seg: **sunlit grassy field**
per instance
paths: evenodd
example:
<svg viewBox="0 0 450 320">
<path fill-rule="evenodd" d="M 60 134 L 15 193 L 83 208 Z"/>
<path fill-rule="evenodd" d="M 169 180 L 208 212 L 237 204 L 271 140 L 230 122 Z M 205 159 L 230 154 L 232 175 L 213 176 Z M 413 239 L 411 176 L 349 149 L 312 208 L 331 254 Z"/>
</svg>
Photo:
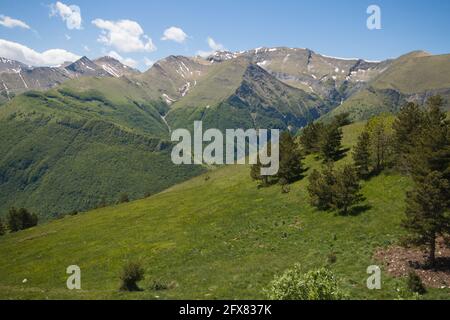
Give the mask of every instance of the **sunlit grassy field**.
<svg viewBox="0 0 450 320">
<path fill-rule="evenodd" d="M 305 271 L 327 265 L 340 278 L 342 287 L 355 299 L 391 299 L 397 297 L 396 289 L 404 286 L 406 280 L 390 278 L 383 266 L 382 289 L 371 291 L 366 288 L 367 266 L 378 263 L 372 259 L 375 248 L 396 244 L 402 234 L 400 223 L 403 216 L 405 191 L 411 186 L 409 179 L 395 174 L 384 174 L 364 183 L 363 192 L 366 197 L 367 210 L 351 217 L 317 211 L 309 205 L 305 179 L 292 185 L 290 193 L 282 194 L 280 186 L 258 189 L 250 178 L 248 166 L 228 166 L 215 170 L 146 199 L 84 213 L 47 223 L 35 228 L 0 238 L 0 299 L 258 299 L 265 298 L 263 291 L 273 277 L 296 263 L 300 263 Z M 142 261 L 147 275 L 139 285 L 144 290 L 134 293 L 119 292 L 119 274 L 125 262 L 131 260 Z M 74 264 L 81 267 L 82 291 L 69 291 L 66 287 L 66 267 Z M 351 147 L 364 124 L 356 124 L 345 128 L 345 145 Z M 425 298 L 449 299 L 450 289 L 430 289 Z M 320 166 L 320 162 L 309 156 L 304 163 L 309 169 Z M 168 290 L 154 291 L 152 284 L 156 282 L 168 284 Z M 338 260 L 329 265 L 327 257 L 334 251 Z"/>
</svg>

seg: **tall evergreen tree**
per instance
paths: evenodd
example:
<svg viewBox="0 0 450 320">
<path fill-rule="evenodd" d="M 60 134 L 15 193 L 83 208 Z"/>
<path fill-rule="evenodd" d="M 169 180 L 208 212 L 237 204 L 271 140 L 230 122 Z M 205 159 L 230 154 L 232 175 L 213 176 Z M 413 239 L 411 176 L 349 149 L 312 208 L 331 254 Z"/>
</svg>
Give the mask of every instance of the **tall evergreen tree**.
<svg viewBox="0 0 450 320">
<path fill-rule="evenodd" d="M 366 125 L 366 129 L 370 136 L 371 146 L 371 151 L 373 166 L 376 172 L 382 171 L 386 166 L 390 164 L 391 157 L 392 143 L 392 121 L 390 116 L 385 115 L 382 115 L 371 118 Z"/>
<path fill-rule="evenodd" d="M 435 263 L 436 240 L 438 236 L 446 236 L 450 235 L 450 214 L 448 210 L 449 204 L 448 192 L 449 188 L 449 183 L 440 172 L 431 172 L 420 181 L 416 183 L 414 190 L 407 194 L 407 201 L 406 218 L 403 222 L 403 225 L 408 232 L 407 242 L 417 245 L 423 245 L 428 247 L 428 262 L 432 267 Z"/>
<path fill-rule="evenodd" d="M 320 210 L 326 211 L 331 209 L 333 204 L 333 187 L 336 183 L 336 180 L 334 170 L 332 163 L 328 163 L 324 170 L 321 172 L 315 170 L 310 174 L 308 179 L 309 181 L 307 188 L 309 195 L 310 200 L 310 204 Z"/>
<path fill-rule="evenodd" d="M 424 125 L 425 115 L 418 104 L 412 102 L 405 105 L 400 111 L 393 124 L 393 142 L 396 159 L 396 166 L 403 172 L 408 172 L 411 170 L 409 161 L 409 157 L 413 150 L 421 134 Z"/>
<path fill-rule="evenodd" d="M 285 184 L 289 184 L 299 180 L 302 178 L 302 173 L 304 172 L 302 164 L 303 157 L 301 152 L 298 146 L 295 142 L 290 132 L 282 132 L 280 139 L 280 149 L 279 170 L 277 176 L 280 183 Z"/>
<path fill-rule="evenodd" d="M 370 152 L 370 136 L 367 131 L 363 131 L 359 137 L 356 145 L 353 152 L 353 158 L 356 170 L 359 176 L 363 178 L 368 176 L 370 172 L 371 155 Z"/>
<path fill-rule="evenodd" d="M 7 218 L 8 223 L 8 227 L 11 232 L 15 232 L 33 227 L 38 224 L 38 218 L 36 214 L 32 214 L 26 209 L 22 208 L 18 210 L 14 207 L 9 210 Z"/>
<path fill-rule="evenodd" d="M 326 162 L 331 161 L 336 161 L 341 154 L 342 150 L 342 135 L 343 137 L 342 129 L 335 123 L 325 126 L 322 136 L 320 146 L 320 152 L 322 157 Z"/>
<path fill-rule="evenodd" d="M 320 152 L 320 147 L 319 145 L 324 126 L 321 122 L 316 122 L 311 123 L 302 130 L 300 137 L 300 143 L 303 151 L 306 155 Z"/>
<path fill-rule="evenodd" d="M 411 165 L 411 169 L 414 179 L 420 181 L 432 171 L 441 172 L 446 180 L 450 180 L 450 123 L 446 118 L 446 113 L 441 110 L 443 103 L 442 99 L 439 96 L 430 98 L 428 102 L 428 108 L 425 117 L 423 128 L 420 135 L 416 141 L 415 147 L 409 158 Z"/>
<path fill-rule="evenodd" d="M 268 177 L 266 176 L 261 175 L 261 168 L 263 167 L 260 161 L 259 157 L 258 156 L 257 163 L 251 166 L 250 177 L 251 175 L 252 180 L 260 182 L 260 185 L 263 186 L 267 186 L 268 184 Z"/>
<path fill-rule="evenodd" d="M 334 208 L 341 211 L 346 216 L 350 207 L 359 203 L 364 199 L 360 192 L 361 187 L 358 176 L 354 167 L 350 165 L 346 165 L 342 170 L 338 171 L 336 178 L 336 182 L 333 188 L 333 199 L 332 203 Z"/>
</svg>

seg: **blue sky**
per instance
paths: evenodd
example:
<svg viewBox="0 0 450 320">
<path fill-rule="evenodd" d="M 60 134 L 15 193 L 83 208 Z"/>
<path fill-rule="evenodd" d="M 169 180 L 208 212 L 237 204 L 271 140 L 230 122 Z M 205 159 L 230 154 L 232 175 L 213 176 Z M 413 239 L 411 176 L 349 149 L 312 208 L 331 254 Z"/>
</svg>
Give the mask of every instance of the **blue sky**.
<svg viewBox="0 0 450 320">
<path fill-rule="evenodd" d="M 145 62 L 155 61 L 171 54 L 191 55 L 223 48 L 234 51 L 240 51 L 264 46 L 269 47 L 282 46 L 308 48 L 322 54 L 343 57 L 356 57 L 371 60 L 380 60 L 397 56 L 418 49 L 437 54 L 450 53 L 450 1 L 434 0 L 423 1 L 405 0 L 316 0 L 312 1 L 290 0 L 224 0 L 220 1 L 200 0 L 126 0 L 62 0 L 58 6 L 55 1 L 37 0 L 0 0 L 0 54 L 15 59 L 22 58 L 40 64 L 49 64 L 49 60 L 86 55 L 91 58 L 112 54 L 143 70 L 147 68 Z M 367 7 L 376 3 L 381 9 L 382 30 L 370 30 L 366 27 Z M 177 27 L 178 39 L 173 31 L 169 40 L 162 40 L 164 31 L 171 27 Z M 213 38 L 212 49 L 208 43 L 207 38 Z M 52 49 L 62 49 L 57 51 L 44 52 Z"/>
</svg>

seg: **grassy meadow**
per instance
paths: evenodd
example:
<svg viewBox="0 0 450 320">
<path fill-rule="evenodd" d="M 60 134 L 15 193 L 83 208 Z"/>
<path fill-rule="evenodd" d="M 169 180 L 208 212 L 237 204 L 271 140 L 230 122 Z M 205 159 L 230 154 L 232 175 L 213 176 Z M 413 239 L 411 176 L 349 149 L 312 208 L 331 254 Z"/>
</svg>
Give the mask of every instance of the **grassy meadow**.
<svg viewBox="0 0 450 320">
<path fill-rule="evenodd" d="M 366 288 L 367 266 L 379 263 L 373 260 L 374 249 L 397 243 L 403 232 L 399 224 L 403 217 L 405 192 L 411 185 L 410 179 L 394 174 L 385 173 L 364 183 L 363 192 L 367 199 L 364 203 L 366 210 L 350 216 L 341 216 L 331 212 L 320 212 L 308 205 L 307 178 L 292 185 L 290 193 L 282 194 L 280 186 L 258 189 L 255 182 L 250 179 L 248 166 L 226 166 L 212 171 L 145 199 L 66 217 L 14 234 L 9 234 L 0 238 L 0 299 L 265 299 L 263 290 L 275 275 L 299 262 L 305 271 L 326 265 L 340 277 L 342 286 L 353 299 L 392 299 L 397 297 L 397 288 L 404 287 L 405 279 L 391 278 L 382 266 L 382 290 L 370 290 Z M 130 260 L 142 261 L 146 272 L 145 279 L 139 284 L 142 292 L 124 293 L 119 291 L 119 274 L 124 264 Z M 66 287 L 66 267 L 77 264 L 81 269 L 82 291 L 69 291 Z M 351 148 L 364 124 L 358 123 L 345 128 L 344 144 Z M 450 289 L 430 289 L 424 299 L 449 299 Z M 304 161 L 309 170 L 321 164 L 311 156 Z M 337 260 L 332 265 L 328 261 L 329 253 L 335 253 Z M 168 285 L 166 290 L 155 290 L 155 283 Z M 349 161 L 347 156 L 340 163 Z"/>
</svg>

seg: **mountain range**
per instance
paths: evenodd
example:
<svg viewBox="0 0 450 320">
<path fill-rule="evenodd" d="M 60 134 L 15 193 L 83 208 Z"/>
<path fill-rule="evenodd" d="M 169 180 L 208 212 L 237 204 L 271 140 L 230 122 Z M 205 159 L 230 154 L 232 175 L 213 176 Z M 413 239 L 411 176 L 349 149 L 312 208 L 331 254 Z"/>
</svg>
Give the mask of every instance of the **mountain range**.
<svg viewBox="0 0 450 320">
<path fill-rule="evenodd" d="M 44 217 L 56 216 L 74 210 L 83 210 L 115 201 L 121 193 L 128 193 L 132 199 L 155 193 L 208 169 L 203 167 L 175 166 L 170 161 L 170 132 L 178 127 L 192 129 L 193 121 L 202 119 L 204 128 L 275 128 L 296 131 L 312 121 L 347 112 L 353 120 L 362 120 L 382 112 L 395 112 L 407 101 L 423 102 L 429 95 L 440 94 L 446 98 L 450 98 L 450 55 L 435 56 L 421 51 L 413 52 L 398 58 L 379 62 L 325 56 L 308 49 L 284 48 L 261 48 L 240 52 L 217 52 L 206 58 L 196 57 L 170 56 L 157 62 L 147 72 L 139 72 L 110 57 L 91 60 L 86 57 L 74 62 L 55 67 L 35 67 L 7 59 L 0 60 L 0 216 L 11 206 L 24 206 Z"/>
</svg>

